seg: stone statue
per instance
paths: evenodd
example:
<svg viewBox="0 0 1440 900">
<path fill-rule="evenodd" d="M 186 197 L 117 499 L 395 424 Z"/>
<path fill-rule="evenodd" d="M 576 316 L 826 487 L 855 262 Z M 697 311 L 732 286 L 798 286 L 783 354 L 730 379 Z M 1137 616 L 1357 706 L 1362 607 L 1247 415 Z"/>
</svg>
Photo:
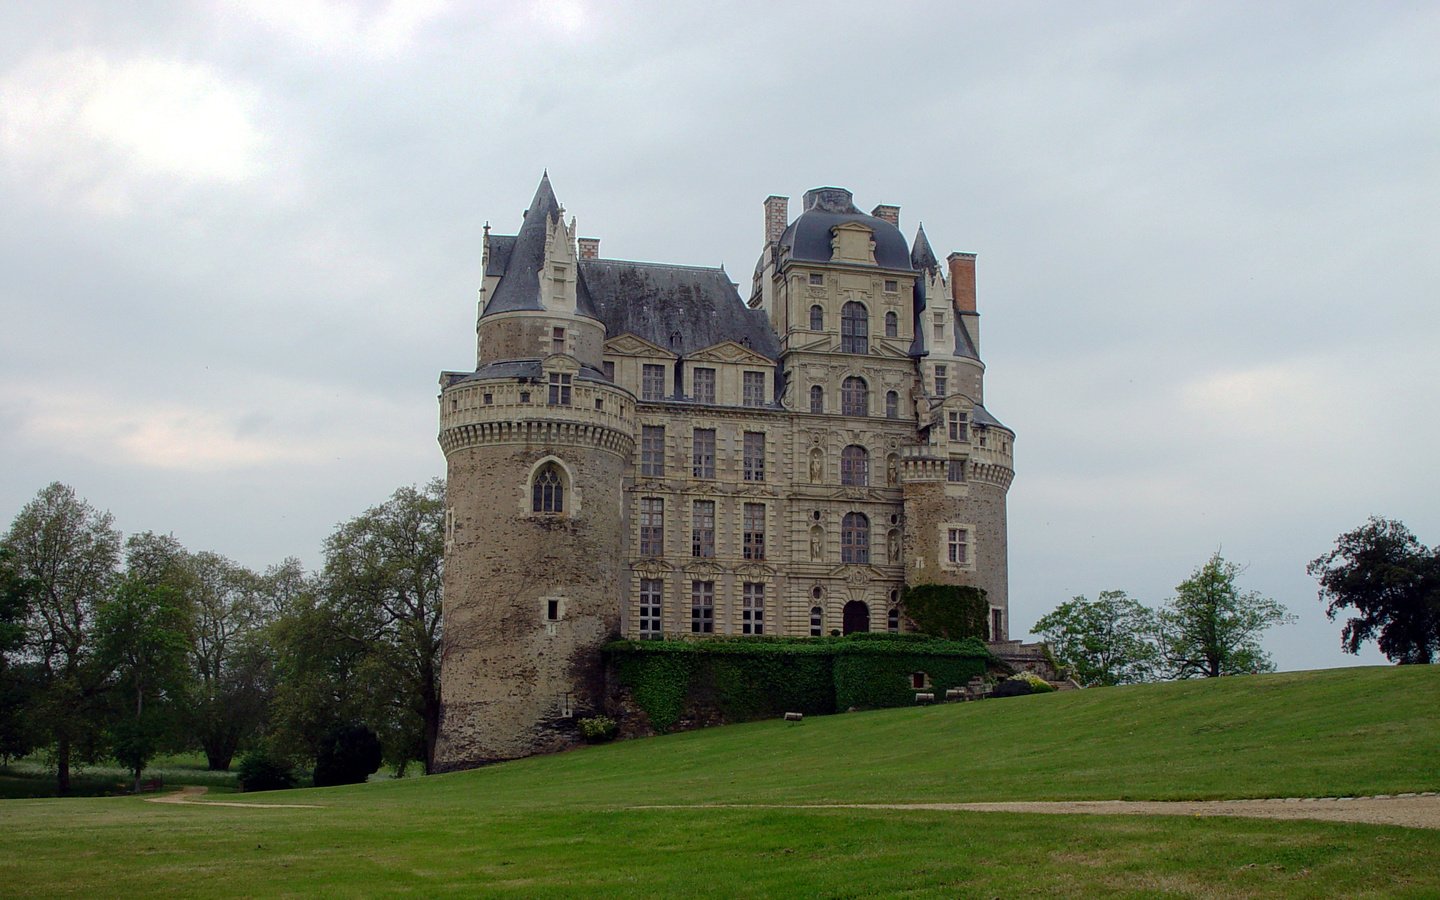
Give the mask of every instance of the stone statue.
<svg viewBox="0 0 1440 900">
<path fill-rule="evenodd" d="M 901 552 L 899 531 L 892 530 L 888 535 L 887 542 L 888 560 L 891 565 L 898 565 L 900 562 L 900 552 Z"/>
<path fill-rule="evenodd" d="M 809 469 L 809 478 L 811 483 L 820 484 L 823 480 L 823 469 L 824 465 L 823 456 L 823 452 L 818 448 L 813 448 L 810 454 Z"/>
<path fill-rule="evenodd" d="M 812 560 L 817 561 L 823 559 L 824 531 L 820 526 L 815 526 L 811 529 L 810 540 L 810 551 Z"/>
</svg>

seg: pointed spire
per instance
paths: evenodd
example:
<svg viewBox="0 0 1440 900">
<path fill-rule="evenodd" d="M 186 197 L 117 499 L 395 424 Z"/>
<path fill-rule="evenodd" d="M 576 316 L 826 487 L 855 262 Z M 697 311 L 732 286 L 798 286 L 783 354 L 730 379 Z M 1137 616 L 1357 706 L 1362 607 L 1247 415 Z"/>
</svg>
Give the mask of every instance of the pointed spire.
<svg viewBox="0 0 1440 900">
<path fill-rule="evenodd" d="M 938 261 L 928 240 L 921 222 L 912 246 L 911 263 L 916 270 L 930 270 L 938 268 Z"/>
</svg>

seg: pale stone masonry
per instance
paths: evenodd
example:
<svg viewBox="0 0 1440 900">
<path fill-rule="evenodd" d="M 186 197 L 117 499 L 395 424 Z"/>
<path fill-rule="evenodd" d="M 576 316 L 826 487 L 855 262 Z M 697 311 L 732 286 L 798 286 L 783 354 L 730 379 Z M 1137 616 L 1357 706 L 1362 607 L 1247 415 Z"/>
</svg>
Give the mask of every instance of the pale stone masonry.
<svg viewBox="0 0 1440 900">
<path fill-rule="evenodd" d="M 448 466 L 443 709 L 437 766 L 459 768 L 561 748 L 576 741 L 575 718 L 599 711 L 604 693 L 599 647 L 608 639 L 720 634 L 812 635 L 907 628 L 898 597 L 905 584 L 946 583 L 983 587 L 991 607 L 991 641 L 1004 642 L 1008 625 L 1006 495 L 1013 476 L 1013 434 L 984 408 L 973 253 L 953 253 L 941 265 L 921 228 L 909 243 L 898 229 L 900 207 L 881 203 L 867 216 L 840 187 L 808 191 L 799 216 L 788 221 L 788 197 L 764 199 L 764 246 L 745 300 L 724 270 L 601 258 L 598 239 L 577 237 L 546 177 L 515 235 L 486 235 L 476 371 L 441 377 L 440 441 Z"/>
</svg>

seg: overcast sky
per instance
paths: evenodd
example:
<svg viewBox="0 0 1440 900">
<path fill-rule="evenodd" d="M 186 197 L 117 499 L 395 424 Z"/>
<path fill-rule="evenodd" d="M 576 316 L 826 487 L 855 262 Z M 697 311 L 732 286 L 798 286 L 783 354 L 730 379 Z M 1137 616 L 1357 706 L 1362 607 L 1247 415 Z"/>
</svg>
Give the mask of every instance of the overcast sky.
<svg viewBox="0 0 1440 900">
<path fill-rule="evenodd" d="M 976 251 L 989 409 L 1018 432 L 1010 514 L 1011 615 L 1017 632 L 1070 596 L 1117 588 L 1156 605 L 1215 550 L 1248 567 L 1242 583 L 1288 604 L 1301 621 L 1266 638 L 1282 670 L 1383 661 L 1377 652 L 1345 656 L 1303 567 L 1372 513 L 1402 519 L 1429 545 L 1440 540 L 1440 7 L 1432 3 L 460 3 L 235 2 L 118 4 L 49 2 L 0 4 L 0 519 L 7 521 L 48 481 L 66 481 L 129 532 L 154 529 L 260 569 L 292 554 L 316 568 L 329 531 L 402 486 L 444 473 L 435 437 L 437 373 L 472 368 L 482 224 L 513 233 L 545 167 L 560 199 L 607 256 L 725 267 L 746 286 L 762 242 L 762 199 L 828 184 L 852 188 L 858 205 L 898 204 L 907 236 L 922 220 L 937 252 Z"/>
</svg>

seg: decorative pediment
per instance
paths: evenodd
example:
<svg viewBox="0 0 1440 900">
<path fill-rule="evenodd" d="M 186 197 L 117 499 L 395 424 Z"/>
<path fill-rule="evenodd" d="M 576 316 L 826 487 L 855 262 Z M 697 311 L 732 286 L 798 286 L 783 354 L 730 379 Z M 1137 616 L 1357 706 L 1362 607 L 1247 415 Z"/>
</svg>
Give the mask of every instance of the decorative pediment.
<svg viewBox="0 0 1440 900">
<path fill-rule="evenodd" d="M 580 363 L 575 357 L 562 353 L 552 353 L 542 359 L 541 368 L 546 373 L 554 372 L 574 375 L 580 371 Z"/>
<path fill-rule="evenodd" d="M 688 360 L 763 366 L 773 366 L 773 361 L 734 341 L 727 340 L 699 350 L 689 355 Z"/>
<path fill-rule="evenodd" d="M 701 560 L 692 562 L 683 569 L 684 575 L 693 580 L 718 580 L 724 573 L 724 568 L 716 562 Z"/>
<path fill-rule="evenodd" d="M 632 571 L 643 578 L 652 579 L 662 578 L 675 570 L 672 565 L 660 559 L 645 559 L 636 561 L 631 564 Z"/>
<path fill-rule="evenodd" d="M 675 353 L 630 333 L 623 333 L 607 340 L 604 345 L 606 353 L 620 356 L 661 357 L 671 359 L 679 358 Z"/>
<path fill-rule="evenodd" d="M 848 221 L 840 224 L 831 229 L 832 237 L 831 241 L 832 261 L 860 263 L 875 265 L 876 261 L 874 253 L 875 244 L 872 229 L 858 222 Z"/>
<path fill-rule="evenodd" d="M 758 581 L 767 580 L 777 575 L 777 570 L 773 567 L 763 563 L 753 562 L 738 566 L 735 570 L 736 574 L 743 579 Z"/>
</svg>

